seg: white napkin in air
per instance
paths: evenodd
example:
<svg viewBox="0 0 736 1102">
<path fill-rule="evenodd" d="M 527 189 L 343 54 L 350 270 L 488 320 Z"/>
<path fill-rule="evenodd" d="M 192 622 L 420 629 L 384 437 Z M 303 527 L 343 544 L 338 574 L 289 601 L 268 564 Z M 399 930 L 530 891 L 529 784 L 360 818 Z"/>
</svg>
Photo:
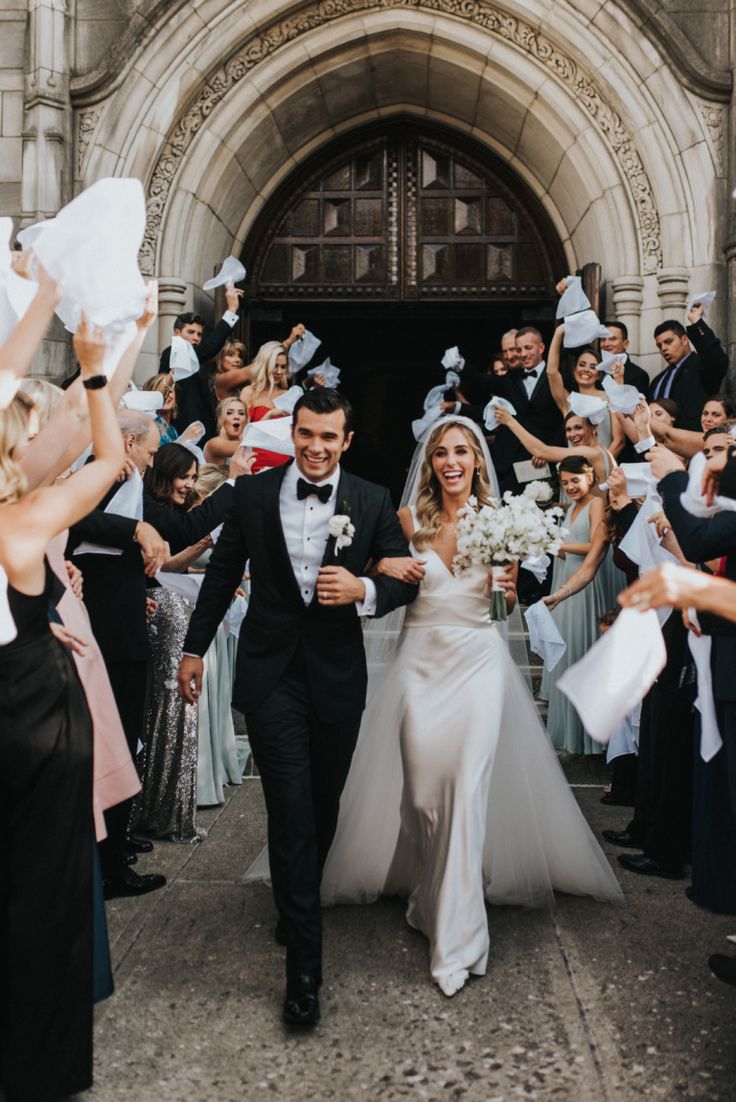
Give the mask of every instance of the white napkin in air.
<svg viewBox="0 0 736 1102">
<path fill-rule="evenodd" d="M 527 608 L 524 615 L 529 631 L 529 644 L 532 651 L 543 659 L 545 668 L 549 671 L 553 670 L 565 652 L 567 645 L 559 631 L 552 615 L 543 600 L 539 600 Z"/>
<path fill-rule="evenodd" d="M 459 385 L 460 381 L 460 377 L 455 370 L 447 370 L 444 383 L 431 388 L 424 399 L 423 408 L 425 412 L 441 404 L 444 400 L 445 392 L 452 387 Z"/>
<path fill-rule="evenodd" d="M 616 383 L 609 374 L 605 374 L 601 384 L 608 398 L 609 407 L 612 412 L 630 414 L 634 412 L 643 398 L 635 386 Z"/>
<path fill-rule="evenodd" d="M 486 429 L 490 432 L 494 431 L 498 427 L 499 423 L 495 415 L 495 409 L 499 407 L 508 411 L 512 416 L 516 416 L 516 411 L 512 403 L 502 397 L 494 396 L 485 408 L 483 412 L 484 421 Z"/>
<path fill-rule="evenodd" d="M 195 574 L 158 571 L 155 575 L 156 580 L 165 588 L 196 605 L 205 574 Z"/>
<path fill-rule="evenodd" d="M 177 334 L 171 338 L 170 371 L 175 382 L 179 382 L 197 373 L 200 369 L 200 364 L 193 345 Z"/>
<path fill-rule="evenodd" d="M 700 452 L 691 458 L 688 474 L 688 485 L 686 489 L 680 496 L 681 505 L 692 515 L 701 518 L 708 518 L 724 510 L 732 511 L 736 510 L 736 499 L 715 495 L 712 505 L 708 506 L 702 493 L 702 480 L 707 461 L 704 453 Z"/>
<path fill-rule="evenodd" d="M 606 743 L 627 714 L 642 700 L 666 663 L 666 650 L 658 618 L 653 609 L 642 612 L 632 609 L 623 609 L 612 627 L 587 652 L 582 659 L 566 670 L 557 681 L 557 687 L 570 699 L 591 738 L 602 744 Z"/>
<path fill-rule="evenodd" d="M 542 583 L 545 579 L 551 564 L 551 559 L 549 555 L 544 554 L 533 558 L 526 558 L 520 562 L 520 569 L 525 569 L 531 573 L 539 583 Z"/>
<path fill-rule="evenodd" d="M 291 414 L 298 400 L 303 396 L 304 392 L 300 386 L 291 386 L 285 393 L 274 400 L 274 407 L 284 412 Z"/>
<path fill-rule="evenodd" d="M 571 411 L 580 417 L 588 419 L 592 424 L 597 425 L 603 422 L 608 415 L 608 406 L 605 399 L 581 394 L 572 390 L 569 395 L 569 402 Z"/>
<path fill-rule="evenodd" d="M 131 390 L 125 393 L 121 400 L 121 404 L 128 409 L 146 413 L 152 416 L 164 406 L 164 396 L 162 392 L 158 391 Z"/>
<path fill-rule="evenodd" d="M 597 367 L 598 370 L 606 374 L 612 374 L 614 369 L 619 362 L 623 362 L 625 367 L 626 354 L 611 354 L 603 356 Z"/>
<path fill-rule="evenodd" d="M 458 346 L 454 346 L 446 350 L 441 361 L 442 366 L 449 370 L 453 370 L 460 372 L 464 369 L 465 361 L 460 353 Z"/>
<path fill-rule="evenodd" d="M 626 487 L 628 495 L 633 498 L 640 497 L 645 497 L 655 492 L 658 481 L 652 472 L 650 462 L 626 463 L 620 464 L 619 469 L 626 479 Z M 600 483 L 599 490 L 606 492 L 609 488 L 608 482 Z"/>
<path fill-rule="evenodd" d="M 294 456 L 294 445 L 291 437 L 292 423 L 291 417 L 282 417 L 250 423 L 246 426 L 243 436 L 242 443 L 248 447 L 265 449 L 282 455 Z"/>
<path fill-rule="evenodd" d="M 703 306 L 703 315 L 705 315 L 712 304 L 716 296 L 716 291 L 709 291 L 692 295 L 688 298 L 686 306 L 686 312 L 689 312 L 694 305 L 699 304 Z"/>
<path fill-rule="evenodd" d="M 333 365 L 328 356 L 323 363 L 318 366 L 307 371 L 308 376 L 313 377 L 319 374 L 323 375 L 325 380 L 323 387 L 333 389 L 338 387 L 340 380 L 341 369 Z"/>
<path fill-rule="evenodd" d="M 289 363 L 293 374 L 294 374 L 308 363 L 322 342 L 314 334 L 307 330 L 302 337 L 297 340 L 289 347 L 288 354 Z"/>
<path fill-rule="evenodd" d="M 568 349 L 590 344 L 599 338 L 600 322 L 594 311 L 587 309 L 564 317 L 565 330 L 563 340 L 563 347 Z"/>
<path fill-rule="evenodd" d="M 212 290 L 220 286 L 225 286 L 230 283 L 234 284 L 245 279 L 246 273 L 246 269 L 236 257 L 232 256 L 228 256 L 223 262 L 219 271 L 216 276 L 205 282 L 203 286 L 204 291 Z"/>
<path fill-rule="evenodd" d="M 556 312 L 556 319 L 562 319 L 578 312 L 590 310 L 591 305 L 582 288 L 582 280 L 580 276 L 567 275 L 567 287 L 559 301 Z"/>
</svg>

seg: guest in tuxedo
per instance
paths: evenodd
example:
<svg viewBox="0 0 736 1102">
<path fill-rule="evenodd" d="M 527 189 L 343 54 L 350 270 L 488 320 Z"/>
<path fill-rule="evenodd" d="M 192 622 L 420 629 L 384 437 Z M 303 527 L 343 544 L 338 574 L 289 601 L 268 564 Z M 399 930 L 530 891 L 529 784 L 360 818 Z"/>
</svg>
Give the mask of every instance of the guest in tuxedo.
<svg viewBox="0 0 736 1102">
<path fill-rule="evenodd" d="M 226 293 L 227 310 L 212 331 L 205 336 L 203 318 L 197 313 L 184 313 L 178 316 L 174 322 L 173 333 L 192 345 L 200 365 L 200 370 L 177 384 L 177 414 L 174 420 L 174 426 L 180 434 L 191 422 L 200 421 L 205 425 L 205 437 L 208 438 L 216 433 L 215 418 L 216 401 L 213 370 L 208 366 L 228 340 L 238 320 L 238 307 L 244 291 L 228 286 Z M 161 354 L 159 372 L 166 374 L 170 373 L 171 346 L 167 346 Z"/>
<path fill-rule="evenodd" d="M 717 338 L 703 320 L 702 316 L 686 330 L 680 322 L 672 319 L 662 322 L 654 331 L 655 343 L 666 365 L 664 370 L 654 378 L 649 387 L 648 396 L 650 400 L 669 399 L 676 401 L 679 409 L 679 428 L 696 431 L 700 428 L 701 413 L 710 394 L 718 391 L 728 368 L 728 359 Z M 698 351 L 693 351 L 690 345 L 691 337 Z"/>
<path fill-rule="evenodd" d="M 143 734 L 150 648 L 146 624 L 146 575 L 153 575 L 171 555 L 183 550 L 214 529 L 223 520 L 232 489 L 225 485 L 194 512 L 180 514 L 144 494 L 142 504 L 143 520 L 105 511 L 120 486 L 115 486 L 93 511 L 71 528 L 67 558 L 84 542 L 118 550 L 120 554 L 87 553 L 73 561 L 84 564 L 85 600 L 96 640 L 103 655 L 130 751 L 134 759 Z M 127 801 L 106 812 L 107 840 L 101 845 L 100 854 L 107 898 L 144 894 L 163 886 L 166 878 L 157 874 L 138 875 L 128 864 L 131 854 L 151 851 L 151 842 L 126 835 L 132 805 Z M 127 462 L 142 475 L 152 464 L 159 446 L 159 431 L 151 417 L 136 411 L 124 411 L 117 416 Z"/>
<path fill-rule="evenodd" d="M 531 326 L 517 330 L 515 347 L 518 364 L 502 377 L 484 375 L 466 364 L 462 376 L 462 389 L 470 404 L 483 406 L 495 395 L 502 396 L 513 404 L 519 424 L 530 433 L 550 445 L 564 446 L 563 418 L 551 393 L 546 373 L 544 357 L 545 346 L 539 331 Z M 521 488 L 513 469 L 515 463 L 532 459 L 530 453 L 506 427 L 500 427 L 496 435 L 494 445 L 494 458 L 497 470 L 504 489 L 519 492 Z"/>
<path fill-rule="evenodd" d="M 608 355 L 625 356 L 625 362 L 623 384 L 634 386 L 643 394 L 647 394 L 650 383 L 649 375 L 642 367 L 632 361 L 628 352 L 629 344 L 629 338 L 628 329 L 624 322 L 616 320 L 609 320 L 603 324 L 611 333 L 610 337 L 601 338 L 600 343 L 601 350 Z"/>
<path fill-rule="evenodd" d="M 339 461 L 352 442 L 352 411 L 346 399 L 335 389 L 314 388 L 297 401 L 293 420 L 294 462 L 236 482 L 234 501 L 214 550 L 186 638 L 179 680 L 184 699 L 194 702 L 200 694 L 204 656 L 250 560 L 251 591 L 247 614 L 240 633 L 233 703 L 245 716 L 253 753 L 262 780 L 268 814 L 269 859 L 274 896 L 279 914 L 276 938 L 287 946 L 285 1020 L 292 1025 L 313 1026 L 319 1017 L 318 991 L 322 978 L 321 871 L 335 832 L 339 804 L 359 730 L 368 677 L 359 616 L 381 616 L 416 597 L 416 586 L 383 576 L 372 579 L 364 576 L 369 562 L 409 554 L 388 491 L 343 471 Z"/>
</svg>

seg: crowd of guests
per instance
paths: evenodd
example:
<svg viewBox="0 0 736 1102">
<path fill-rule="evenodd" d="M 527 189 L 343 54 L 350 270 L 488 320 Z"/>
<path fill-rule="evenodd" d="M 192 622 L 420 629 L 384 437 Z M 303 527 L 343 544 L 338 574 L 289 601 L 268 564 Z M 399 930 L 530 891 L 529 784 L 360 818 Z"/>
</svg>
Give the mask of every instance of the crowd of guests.
<svg viewBox="0 0 736 1102">
<path fill-rule="evenodd" d="M 158 840 L 198 843 L 197 808 L 223 802 L 225 786 L 241 782 L 248 750 L 234 730 L 230 704 L 237 631 L 247 599 L 246 577 L 206 657 L 203 691 L 197 704 L 186 703 L 177 690 L 177 671 L 199 583 L 231 499 L 233 480 L 288 462 L 288 449 L 244 446 L 247 426 L 289 416 L 289 388 L 326 385 L 290 354 L 307 333 L 303 325 L 258 349 L 252 360 L 234 334 L 242 292 L 228 286 L 226 313 L 209 334 L 197 313 L 178 316 L 172 333 L 192 348 L 198 369 L 180 376 L 170 348 L 163 350 L 159 372 L 136 389 L 132 382 L 140 349 L 158 310 L 151 296 L 113 375 L 105 375 L 106 338 L 83 319 L 72 340 L 79 369 L 63 389 L 26 376 L 63 292 L 36 264 L 37 295 L 0 350 L 0 413 L 0 599 L 0 681 L 5 738 L 0 746 L 0 828 L 5 909 L 1 920 L 6 986 L 1 996 L 0 1082 L 9 1102 L 28 1102 L 80 1092 L 91 1084 L 92 1004 L 112 991 L 103 900 L 154 892 L 166 883 L 163 875 L 134 867 Z M 711 597 L 736 577 L 736 508 L 696 517 L 683 506 L 689 464 L 702 455 L 720 499 L 736 498 L 732 400 L 724 392 L 728 358 L 696 303 L 685 327 L 668 319 L 653 335 L 666 366 L 653 380 L 629 358 L 626 326 L 613 319 L 596 342 L 570 351 L 564 347 L 566 324 L 557 325 L 548 348 L 536 327 L 508 331 L 486 371 L 463 365 L 460 382 L 448 388 L 441 406 L 487 424 L 489 404 L 502 397 L 489 438 L 502 488 L 516 493 L 531 479 L 548 478 L 565 507 L 566 536 L 546 581 L 522 570 L 518 589 L 525 604 L 542 598 L 566 643 L 564 658 L 541 681 L 552 744 L 571 753 L 601 753 L 556 682 L 614 623 L 619 595 L 630 584 L 635 598 L 646 602 L 701 607 L 699 624 L 674 612 L 664 622 L 668 662 L 641 706 L 608 748 L 613 770 L 606 805 L 633 807 L 632 821 L 604 835 L 623 850 L 619 863 L 636 874 L 681 879 L 692 863 L 691 901 L 720 913 L 736 914 L 736 704 L 731 673 L 736 605 L 733 596 Z M 687 642 L 694 632 L 712 637 L 712 686 L 722 746 L 706 761 L 702 753 L 695 662 Z M 626 536 L 640 528 L 640 513 L 659 546 L 688 576 L 641 573 Z M 601 369 L 603 361 L 614 386 L 637 388 L 640 397 L 631 413 L 620 413 Z M 720 957 L 711 965 L 721 977 L 736 983 L 735 962 Z M 15 268 L 23 277 L 29 257 L 16 253 Z"/>
</svg>

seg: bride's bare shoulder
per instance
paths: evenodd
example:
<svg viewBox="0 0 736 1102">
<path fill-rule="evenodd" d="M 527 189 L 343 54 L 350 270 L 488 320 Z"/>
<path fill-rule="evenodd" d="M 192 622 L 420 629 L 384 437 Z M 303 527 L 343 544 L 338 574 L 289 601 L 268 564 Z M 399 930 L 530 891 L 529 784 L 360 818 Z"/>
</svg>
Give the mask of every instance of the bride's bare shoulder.
<svg viewBox="0 0 736 1102">
<path fill-rule="evenodd" d="M 405 538 L 409 541 L 413 535 L 414 529 L 414 520 L 412 511 L 409 506 L 404 506 L 398 510 L 398 518 Z"/>
</svg>

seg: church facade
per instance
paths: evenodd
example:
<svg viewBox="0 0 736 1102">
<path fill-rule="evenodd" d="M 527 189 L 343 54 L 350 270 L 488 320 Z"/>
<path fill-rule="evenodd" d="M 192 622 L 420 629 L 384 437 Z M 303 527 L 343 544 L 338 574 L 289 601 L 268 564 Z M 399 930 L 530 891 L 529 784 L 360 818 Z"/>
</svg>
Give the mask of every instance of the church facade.
<svg viewBox="0 0 736 1102">
<path fill-rule="evenodd" d="M 153 371 L 179 311 L 217 308 L 200 287 L 227 254 L 241 255 L 248 269 L 248 344 L 314 316 L 355 336 L 382 329 L 388 341 L 409 325 L 419 332 L 441 316 L 453 344 L 472 331 L 476 343 L 490 318 L 489 343 L 509 324 L 552 317 L 552 287 L 559 276 L 589 266 L 602 312 L 627 322 L 636 359 L 654 371 L 652 328 L 665 317 L 683 318 L 688 294 L 714 289 L 719 293 L 708 320 L 731 347 L 736 338 L 736 225 L 733 218 L 732 19 L 729 0 L 698 4 L 680 0 L 202 0 L 4 0 L 0 15 L 0 210 L 21 226 L 50 216 L 81 189 L 104 176 L 138 176 L 148 205 L 141 268 L 160 280 L 161 319 L 146 349 L 143 375 Z M 57 332 L 39 369 L 52 378 L 68 371 L 69 351 L 63 332 Z"/>
</svg>

